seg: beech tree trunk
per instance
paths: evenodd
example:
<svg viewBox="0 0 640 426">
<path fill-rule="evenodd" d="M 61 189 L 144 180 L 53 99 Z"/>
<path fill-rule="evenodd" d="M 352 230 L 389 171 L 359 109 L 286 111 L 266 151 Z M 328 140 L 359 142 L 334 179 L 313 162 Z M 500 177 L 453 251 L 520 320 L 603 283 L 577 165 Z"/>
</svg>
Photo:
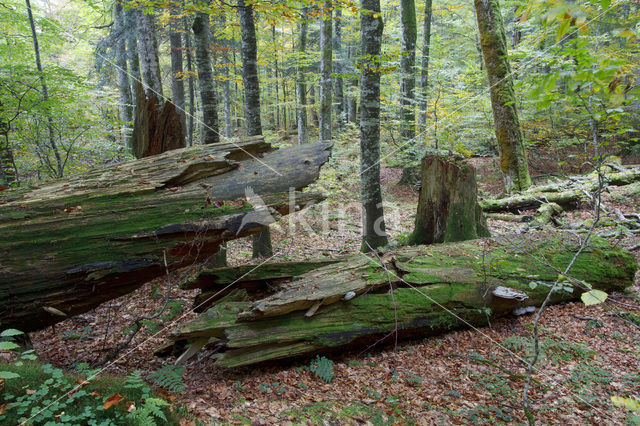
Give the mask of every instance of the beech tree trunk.
<svg viewBox="0 0 640 426">
<path fill-rule="evenodd" d="M 275 150 L 259 136 L 234 144 L 199 145 L 100 169 L 44 185 L 32 191 L 18 190 L 0 190 L 0 327 L 30 331 L 37 330 L 93 308 L 103 302 L 130 292 L 149 280 L 165 273 L 165 263 L 170 270 L 203 261 L 216 252 L 225 241 L 254 234 L 289 211 L 291 204 L 303 207 L 309 202 L 322 200 L 324 196 L 318 193 L 298 193 L 295 202 L 288 200 L 289 185 L 301 189 L 317 179 L 321 165 L 328 160 L 330 144 L 318 144 Z M 260 205 L 246 202 L 245 190 L 248 186 L 264 201 Z"/>
<path fill-rule="evenodd" d="M 126 43 L 126 29 L 123 9 L 121 4 L 116 2 L 113 9 L 114 31 L 117 36 L 115 50 L 120 109 L 121 121 L 123 122 L 121 132 L 123 141 L 125 145 L 130 147 L 131 141 L 130 142 L 133 120 L 133 104 L 131 86 L 128 73 Z"/>
<path fill-rule="evenodd" d="M 498 0 L 474 0 L 483 57 L 487 72 L 490 91 L 496 137 L 500 151 L 500 166 L 504 176 L 505 188 L 507 192 L 526 190 L 531 184 L 525 149 L 516 106 L 516 102 L 510 65 L 508 59 L 508 54 L 505 30 Z"/>
<path fill-rule="evenodd" d="M 334 31 L 333 50 L 335 53 L 336 58 L 335 65 L 335 72 L 336 76 L 334 77 L 335 85 L 336 122 L 341 129 L 346 121 L 345 116 L 345 108 L 344 87 L 342 74 L 344 73 L 344 58 L 342 42 L 342 9 L 338 6 L 335 11 L 335 20 Z"/>
<path fill-rule="evenodd" d="M 402 84 L 401 115 L 402 119 L 401 126 L 401 131 L 403 142 L 409 141 L 415 138 L 415 112 L 414 108 L 415 102 L 415 54 L 417 35 L 416 13 L 414 0 L 401 0 L 402 49 L 401 52 L 400 65 L 402 73 Z"/>
<path fill-rule="evenodd" d="M 432 6 L 432 0 L 425 0 L 425 7 L 423 27 L 423 43 L 422 52 L 421 75 L 421 88 L 419 119 L 419 125 L 420 133 L 426 132 L 426 127 L 428 90 L 428 77 L 430 44 L 431 36 Z"/>
<path fill-rule="evenodd" d="M 388 245 L 384 219 L 380 181 L 380 76 L 378 59 L 380 55 L 383 29 L 379 0 L 362 0 L 361 27 L 361 40 L 362 54 L 366 59 L 361 65 L 362 74 L 361 81 L 360 132 L 361 180 L 362 220 L 362 252 Z"/>
<path fill-rule="evenodd" d="M 297 112 L 296 117 L 298 136 L 298 144 L 303 144 L 307 142 L 307 102 L 306 85 L 304 73 L 306 67 L 304 67 L 298 63 L 296 71 L 296 94 Z M 301 62 L 305 61 L 308 24 L 308 15 L 310 12 L 310 7 L 303 7 L 301 11 L 301 21 L 298 28 L 299 29 L 297 50 L 299 55 L 298 61 Z"/>
<path fill-rule="evenodd" d="M 233 367 L 321 352 L 393 342 L 397 338 L 410 338 L 436 334 L 471 325 L 484 326 L 489 321 L 507 315 L 516 309 L 540 305 L 558 276 L 558 269 L 563 270 L 574 256 L 579 244 L 575 235 L 545 232 L 545 234 L 532 234 L 434 245 L 397 248 L 381 254 L 382 264 L 377 256 L 353 255 L 334 264 L 315 265 L 305 262 L 300 269 L 316 267 L 288 282 L 278 283 L 275 291 L 263 297 L 271 280 L 260 281 L 260 272 L 253 271 L 256 287 L 245 287 L 172 333 L 172 340 L 180 342 L 200 342 L 199 348 L 210 342 L 216 351 L 215 364 L 225 367 Z M 595 236 L 584 251 L 579 255 L 570 271 L 570 276 L 607 292 L 621 291 L 633 284 L 638 262 L 632 254 Z M 572 293 L 559 291 L 552 295 L 551 303 L 577 300 L 584 289 L 577 287 Z M 273 277 L 278 264 L 262 265 L 271 270 L 262 277 Z M 529 254 L 551 261 L 550 266 L 537 262 Z M 296 274 L 294 266 L 283 264 L 283 271 Z M 539 284 L 533 289 L 529 286 L 533 275 Z M 221 280 L 222 276 L 213 274 L 212 281 Z M 200 286 L 207 278 L 203 276 L 199 278 Z"/>
<path fill-rule="evenodd" d="M 136 9 L 123 10 L 126 28 L 126 47 L 130 81 L 132 96 L 135 96 L 137 83 L 142 81 L 140 69 L 140 63 L 137 36 L 137 15 L 142 12 Z"/>
<path fill-rule="evenodd" d="M 210 48 L 209 27 L 209 15 L 202 12 L 197 12 L 193 25 L 195 52 L 195 60 L 198 72 L 198 79 L 201 102 L 201 108 L 203 112 L 203 118 L 201 138 L 201 143 L 206 144 L 211 144 L 220 142 L 219 128 L 217 108 L 216 89 L 214 80 L 211 56 L 209 52 Z"/>
<path fill-rule="evenodd" d="M 163 90 L 159 63 L 157 43 L 155 29 L 155 19 L 152 13 L 139 12 L 137 15 L 137 26 L 139 54 L 141 63 L 142 79 L 144 90 L 148 98 L 153 98 L 160 102 L 163 100 Z"/>
<path fill-rule="evenodd" d="M 262 134 L 260 99 L 260 93 L 257 63 L 257 43 L 254 19 L 253 14 L 253 8 L 251 4 L 246 5 L 244 0 L 238 0 L 238 10 L 240 21 L 241 34 L 242 72 L 243 77 L 245 100 L 244 105 L 247 135 L 252 136 Z M 263 231 L 253 236 L 253 257 L 270 257 L 273 253 L 269 228 L 267 226 Z"/>
<path fill-rule="evenodd" d="M 320 59 L 320 90 L 319 139 L 321 142 L 331 140 L 332 134 L 331 124 L 332 110 L 332 79 L 331 75 L 332 71 L 332 10 L 333 6 L 331 1 L 324 1 L 322 8 L 321 18 L 320 41 L 321 58 Z"/>
<path fill-rule="evenodd" d="M 409 239 L 410 244 L 428 244 L 461 241 L 490 236 L 482 211 L 478 204 L 477 194 L 476 171 L 472 166 L 464 162 L 463 158 L 455 156 L 448 152 L 428 152 L 422 160 L 421 171 L 421 184 L 414 230 Z"/>
<path fill-rule="evenodd" d="M 170 32 L 169 36 L 171 53 L 171 64 L 172 76 L 171 83 L 173 102 L 176 107 L 177 112 L 179 116 L 183 134 L 186 134 L 186 112 L 183 64 L 182 25 L 182 21 L 180 17 L 181 9 L 177 6 L 173 4 L 170 8 Z"/>
</svg>

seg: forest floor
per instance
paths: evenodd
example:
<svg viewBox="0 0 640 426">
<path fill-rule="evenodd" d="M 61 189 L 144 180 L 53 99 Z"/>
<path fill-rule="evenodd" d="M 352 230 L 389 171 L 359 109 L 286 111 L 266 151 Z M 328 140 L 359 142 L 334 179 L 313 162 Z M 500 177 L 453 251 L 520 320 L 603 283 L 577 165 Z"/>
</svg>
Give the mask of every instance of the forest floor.
<svg viewBox="0 0 640 426">
<path fill-rule="evenodd" d="M 533 315 L 503 318 L 487 327 L 460 331 L 379 348 L 368 348 L 326 356 L 334 362 L 334 380 L 328 384 L 309 373 L 310 358 L 227 371 L 213 366 L 205 350 L 185 368 L 186 393 L 170 395 L 204 423 L 273 424 L 492 424 L 525 422 L 521 402 L 524 369 L 520 357 L 527 359 L 531 343 Z M 542 358 L 530 398 L 539 423 L 594 424 L 624 424 L 626 412 L 611 405 L 611 395 L 640 396 L 640 316 L 618 317 L 624 306 L 609 303 L 589 308 L 578 302 L 549 307 L 542 320 Z M 322 205 L 297 213 L 309 226 L 292 229 L 285 222 L 273 228 L 274 262 L 353 253 L 360 248 L 359 189 L 352 159 L 342 158 L 327 165 L 316 187 L 330 191 L 330 198 Z M 106 350 L 123 340 L 135 317 L 152 313 L 162 305 L 166 281 L 163 277 L 126 296 L 103 305 L 93 311 L 31 335 L 35 347 L 42 360 L 65 368 L 79 362 L 94 362 L 105 356 Z M 194 316 L 189 312 L 195 292 L 173 287 L 166 322 L 149 322 L 104 374 L 128 374 L 137 369 L 148 375 L 173 358 L 161 359 L 154 356 L 152 351 L 163 343 L 169 330 Z M 397 186 L 400 169 L 382 168 L 387 227 L 394 244 L 402 240 L 412 228 L 418 194 L 408 186 Z M 496 194 L 501 186 L 495 159 L 470 159 L 478 169 L 480 192 Z M 606 204 L 627 213 L 640 212 L 640 197 L 621 197 L 614 189 L 603 197 Z M 251 263 L 248 240 L 229 243 L 229 264 Z M 488 220 L 493 235 L 514 232 L 521 224 Z M 591 217 L 590 206 L 567 213 L 576 222 Z M 639 302 L 630 293 L 615 298 L 637 306 Z M 625 248 L 639 243 L 624 237 L 619 244 Z M 631 292 L 640 294 L 638 278 Z"/>
</svg>

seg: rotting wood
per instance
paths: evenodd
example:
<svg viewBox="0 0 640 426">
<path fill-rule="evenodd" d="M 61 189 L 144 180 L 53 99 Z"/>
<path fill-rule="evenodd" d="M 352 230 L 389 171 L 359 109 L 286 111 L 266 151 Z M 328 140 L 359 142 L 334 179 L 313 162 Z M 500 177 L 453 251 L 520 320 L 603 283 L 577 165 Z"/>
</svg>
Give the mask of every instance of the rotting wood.
<svg viewBox="0 0 640 426">
<path fill-rule="evenodd" d="M 429 335 L 471 325 L 481 326 L 514 310 L 539 306 L 558 276 L 558 270 L 568 264 L 579 246 L 575 235 L 551 231 L 499 238 L 393 249 L 382 254 L 383 268 L 378 260 L 359 254 L 304 274 L 279 293 L 257 301 L 220 303 L 174 331 L 171 338 L 177 342 L 189 342 L 205 337 L 220 338 L 214 358 L 218 366 L 233 367 L 356 346 L 361 347 L 389 336 L 397 329 L 401 338 Z M 573 278 L 586 281 L 595 288 L 609 292 L 622 290 L 632 284 L 637 267 L 635 256 L 595 236 L 577 259 L 569 274 Z M 552 304 L 580 298 L 580 288 L 572 292 L 557 292 L 552 295 Z M 346 288 L 356 288 L 359 294 L 348 300 L 344 297 Z M 528 253 L 549 260 L 551 267 L 537 262 Z M 391 297 L 386 270 L 390 271 L 394 292 Z M 311 317 L 304 316 L 308 309 L 320 305 Z M 532 280 L 538 284 L 533 289 L 528 285 Z"/>
<path fill-rule="evenodd" d="M 275 150 L 259 136 L 238 143 L 194 146 L 100 169 L 37 187 L 0 192 L 0 326 L 33 331 L 64 320 L 44 307 L 55 308 L 69 317 L 90 310 L 103 302 L 130 292 L 149 280 L 165 273 L 164 255 L 170 270 L 204 260 L 217 251 L 221 243 L 258 232 L 281 216 L 324 199 L 324 194 L 295 192 L 295 202 L 289 201 L 290 188 L 301 189 L 317 179 L 321 165 L 328 161 L 331 143 L 319 143 Z M 246 187 L 261 197 L 263 205 L 253 205 L 245 199 Z"/>
<path fill-rule="evenodd" d="M 583 176 L 577 177 L 558 183 L 532 187 L 522 193 L 509 197 L 498 199 L 485 199 L 478 201 L 484 212 L 516 212 L 529 209 L 534 209 L 545 203 L 555 203 L 565 208 L 576 207 L 580 202 L 589 201 L 588 194 L 596 190 L 599 186 L 597 174 L 593 173 Z M 624 186 L 640 181 L 640 167 L 625 172 L 604 174 L 604 184 L 612 186 Z"/>
</svg>

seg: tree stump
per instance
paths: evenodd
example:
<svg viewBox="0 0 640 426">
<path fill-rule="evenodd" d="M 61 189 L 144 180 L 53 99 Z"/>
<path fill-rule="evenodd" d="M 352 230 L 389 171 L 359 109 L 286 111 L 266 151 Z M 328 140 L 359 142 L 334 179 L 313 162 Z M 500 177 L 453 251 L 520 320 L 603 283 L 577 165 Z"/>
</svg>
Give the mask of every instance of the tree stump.
<svg viewBox="0 0 640 426">
<path fill-rule="evenodd" d="M 141 83 L 138 82 L 136 88 L 136 103 L 135 120 L 131 143 L 132 152 L 137 159 L 163 153 L 170 150 L 187 147 L 182 127 L 180 116 L 174 104 L 167 99 L 159 112 L 158 107 L 158 100 L 153 97 L 147 97 Z"/>
<path fill-rule="evenodd" d="M 428 244 L 461 241 L 490 236 L 482 211 L 477 202 L 477 187 L 474 168 L 464 162 L 462 157 L 450 152 L 438 151 L 431 151 L 426 153 L 422 160 L 421 169 L 421 185 L 414 230 L 409 239 L 409 244 Z"/>
</svg>

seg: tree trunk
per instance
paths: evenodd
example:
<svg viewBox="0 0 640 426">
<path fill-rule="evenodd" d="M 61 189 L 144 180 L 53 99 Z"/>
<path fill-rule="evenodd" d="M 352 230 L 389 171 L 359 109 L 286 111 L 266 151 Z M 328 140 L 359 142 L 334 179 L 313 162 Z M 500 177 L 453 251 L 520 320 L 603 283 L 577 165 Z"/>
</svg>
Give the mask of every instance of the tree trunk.
<svg viewBox="0 0 640 426">
<path fill-rule="evenodd" d="M 428 152 L 422 160 L 421 173 L 421 186 L 414 230 L 409 239 L 409 244 L 428 244 L 461 241 L 490 236 L 485 219 L 479 206 L 477 197 L 476 170 L 470 165 L 465 163 L 462 157 L 452 156 L 450 152 Z"/>
<path fill-rule="evenodd" d="M 358 123 L 357 122 L 357 100 L 355 94 L 357 91 L 358 83 L 358 79 L 354 77 L 349 80 L 351 96 L 348 97 L 347 110 L 348 108 L 348 121 L 354 124 Z M 351 72 L 354 76 L 356 72 L 354 65 L 356 53 L 356 49 L 355 45 L 351 45 L 349 50 L 349 54 L 351 65 Z"/>
<path fill-rule="evenodd" d="M 36 66 L 37 68 L 42 89 L 42 97 L 45 104 L 49 101 L 48 88 L 43 71 L 40 54 L 39 44 L 32 11 L 30 0 L 25 0 L 27 8 L 27 12 L 31 30 Z M 56 143 L 55 138 L 52 112 L 47 107 L 45 111 L 47 122 L 49 144 L 54 154 L 56 161 L 56 169 L 57 177 L 62 177 L 64 173 L 64 164 L 59 150 Z"/>
<path fill-rule="evenodd" d="M 182 21 L 180 15 L 181 11 L 178 6 L 172 5 L 170 8 L 170 33 L 169 37 L 170 41 L 172 78 L 171 83 L 173 102 L 176 107 L 179 116 L 183 135 L 186 131 L 186 111 L 185 98 L 184 77 L 183 66 L 182 29 Z"/>
<path fill-rule="evenodd" d="M 339 127 L 342 128 L 345 122 L 345 104 L 343 79 L 342 75 L 344 71 L 344 62 L 342 43 L 342 9 L 338 6 L 335 11 L 335 22 L 333 46 L 336 58 L 335 65 L 335 72 L 336 76 L 334 77 L 335 85 L 335 95 L 336 113 L 337 117 L 336 121 Z"/>
<path fill-rule="evenodd" d="M 320 95 L 319 134 L 319 141 L 325 141 L 331 140 L 332 134 L 331 128 L 332 88 L 332 10 L 333 6 L 331 1 L 324 1 L 322 8 L 321 19 L 320 42 L 321 57 L 320 62 Z"/>
<path fill-rule="evenodd" d="M 152 13 L 147 14 L 140 11 L 137 16 L 138 42 L 142 73 L 142 81 L 147 98 L 153 98 L 160 102 L 164 99 L 159 63 L 155 27 L 155 19 Z"/>
<path fill-rule="evenodd" d="M 169 150 L 177 149 L 185 147 L 185 141 L 180 120 L 180 116 L 177 112 L 175 106 L 168 99 L 159 111 L 158 105 L 162 105 L 155 97 L 147 97 L 145 92 L 141 83 L 138 83 L 136 94 L 136 110 L 134 130 L 132 136 L 132 150 L 135 157 L 140 158 L 159 154 Z"/>
<path fill-rule="evenodd" d="M 510 63 L 509 65 L 505 30 L 498 0 L 474 0 L 483 57 L 487 73 L 494 119 L 495 132 L 500 152 L 500 166 L 504 176 L 505 188 L 507 192 L 516 191 L 522 191 L 528 188 L 531 184 L 523 138 L 518 117 Z"/>
<path fill-rule="evenodd" d="M 380 77 L 378 60 L 380 55 L 383 29 L 379 0 L 362 0 L 361 27 L 361 40 L 362 54 L 365 60 L 361 65 L 362 74 L 361 81 L 360 131 L 361 181 L 362 217 L 362 250 L 366 251 L 387 245 L 388 241 L 385 228 L 380 181 Z"/>
<path fill-rule="evenodd" d="M 130 80 L 131 92 L 132 96 L 135 96 L 137 83 L 142 81 L 140 69 L 140 63 L 138 50 L 137 31 L 137 15 L 141 13 L 139 10 L 133 9 L 123 10 L 126 28 L 126 47 Z"/>
<path fill-rule="evenodd" d="M 415 101 L 415 54 L 417 34 L 416 13 L 414 0 L 401 0 L 402 49 L 401 51 L 400 64 L 402 75 L 402 101 L 401 99 L 402 113 L 401 132 L 403 143 L 409 141 L 415 138 L 415 113 L 414 109 Z"/>
<path fill-rule="evenodd" d="M 225 123 L 224 134 L 226 138 L 231 138 L 233 135 L 232 120 L 232 106 L 231 87 L 230 82 L 231 78 L 229 69 L 231 61 L 229 53 L 232 47 L 228 40 L 221 40 L 223 52 L 223 58 L 224 64 L 222 67 L 222 74 L 224 79 L 223 86 L 223 92 L 225 119 Z M 221 17 L 221 25 L 224 29 L 226 25 L 226 19 L 223 14 Z"/>
<path fill-rule="evenodd" d="M 192 51 L 193 49 L 191 44 L 190 29 L 185 16 L 183 23 L 185 36 L 185 45 L 187 64 L 187 71 L 189 76 L 188 85 L 189 102 L 188 109 L 187 145 L 188 146 L 193 146 L 194 126 L 195 104 L 195 94 L 192 59 Z"/>
<path fill-rule="evenodd" d="M 244 0 L 238 0 L 238 10 L 240 22 L 241 36 L 242 70 L 245 98 L 244 105 L 247 135 L 252 136 L 262 134 L 260 99 L 260 93 L 257 62 L 257 43 L 252 4 L 246 5 Z M 267 226 L 263 231 L 253 236 L 253 257 L 270 257 L 273 253 L 269 229 Z"/>
<path fill-rule="evenodd" d="M 429 95 L 428 86 L 429 55 L 430 49 L 431 32 L 432 10 L 432 0 L 425 0 L 425 8 L 423 28 L 423 46 L 421 70 L 421 88 L 419 120 L 419 128 L 422 135 L 426 130 L 427 106 L 428 93 Z"/>
<path fill-rule="evenodd" d="M 127 63 L 126 38 L 126 30 L 122 5 L 116 2 L 113 9 L 114 29 L 117 36 L 115 49 L 117 72 L 117 78 L 119 94 L 120 111 L 122 124 L 122 138 L 125 146 L 130 146 L 131 142 L 131 135 L 133 120 L 133 104 L 131 86 L 129 79 Z"/>
<path fill-rule="evenodd" d="M 33 191 L 7 190 L 0 192 L 0 260 L 0 323 L 3 328 L 14 327 L 26 331 L 37 330 L 93 308 L 103 302 L 130 292 L 147 281 L 165 273 L 165 264 L 171 270 L 202 261 L 217 251 L 221 243 L 258 232 L 281 215 L 288 214 L 291 204 L 303 207 L 309 202 L 324 199 L 319 193 L 299 193 L 296 200 L 288 200 L 289 186 L 303 188 L 318 178 L 320 166 L 328 160 L 330 144 L 314 144 L 274 151 L 260 136 L 235 144 L 200 145 L 101 169 L 45 185 Z M 257 198 L 249 204 L 245 200 L 247 186 Z"/>
<path fill-rule="evenodd" d="M 319 267 L 278 286 L 276 292 L 254 301 L 224 302 L 218 304 L 171 334 L 174 341 L 192 341 L 206 337 L 217 342 L 216 364 L 227 368 L 320 352 L 392 342 L 397 338 L 412 338 L 440 333 L 463 327 L 486 325 L 488 321 L 507 315 L 516 309 L 540 305 L 558 276 L 558 269 L 564 269 L 579 248 L 575 235 L 547 234 L 543 235 L 521 235 L 492 240 L 481 240 L 424 246 L 398 248 L 381 254 L 382 264 L 377 256 L 354 255 L 338 263 Z M 637 263 L 633 255 L 594 236 L 590 244 L 577 258 L 570 272 L 572 278 L 586 281 L 596 289 L 619 292 L 633 284 Z M 568 292 L 560 291 L 552 295 L 552 304 L 579 299 L 581 291 Z M 528 253 L 551 260 L 550 267 L 535 261 Z M 529 285 L 534 275 L 538 284 L 533 290 Z M 261 292 L 246 288 L 246 292 L 255 295 Z"/>
<path fill-rule="evenodd" d="M 194 35 L 195 55 L 195 60 L 198 72 L 198 79 L 203 117 L 201 143 L 206 144 L 211 144 L 220 142 L 217 107 L 216 90 L 210 53 L 209 24 L 209 15 L 202 12 L 197 12 L 192 26 Z"/>
</svg>

